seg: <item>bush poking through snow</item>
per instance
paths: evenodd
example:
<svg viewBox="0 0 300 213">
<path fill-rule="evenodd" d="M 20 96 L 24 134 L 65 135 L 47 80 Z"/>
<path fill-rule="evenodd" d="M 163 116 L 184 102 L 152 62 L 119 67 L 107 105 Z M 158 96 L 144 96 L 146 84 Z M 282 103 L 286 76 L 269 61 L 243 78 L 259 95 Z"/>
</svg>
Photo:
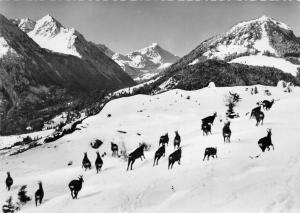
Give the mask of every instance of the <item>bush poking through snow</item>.
<svg viewBox="0 0 300 213">
<path fill-rule="evenodd" d="M 228 108 L 226 114 L 227 117 L 231 118 L 238 117 L 238 113 L 237 115 L 234 111 L 234 107 L 236 107 L 238 103 L 239 103 L 241 99 L 238 93 L 235 93 L 229 92 L 229 94 L 225 95 L 225 106 L 229 107 Z"/>
<path fill-rule="evenodd" d="M 271 91 L 267 89 L 263 92 L 265 92 L 265 95 L 270 96 L 273 94 L 270 92 Z"/>
<path fill-rule="evenodd" d="M 19 203 L 17 204 L 22 205 L 24 205 L 29 201 L 32 199 L 27 195 L 27 189 L 26 191 L 27 186 L 25 185 L 24 185 L 22 186 L 21 187 L 18 193 L 18 195 Z"/>
<path fill-rule="evenodd" d="M 90 146 L 95 149 L 97 149 L 104 143 L 101 141 L 102 140 L 96 139 L 90 143 Z"/>
<path fill-rule="evenodd" d="M 119 157 L 126 161 L 128 160 L 128 151 L 125 145 L 124 141 L 122 141 L 120 147 L 120 153 Z"/>
<path fill-rule="evenodd" d="M 2 212 L 5 213 L 14 213 L 16 209 L 16 208 L 13 203 L 12 201 L 12 197 L 11 196 L 7 199 L 6 203 L 2 206 Z"/>
<path fill-rule="evenodd" d="M 258 90 L 256 86 L 253 88 L 251 88 L 251 95 L 258 94 Z"/>
</svg>

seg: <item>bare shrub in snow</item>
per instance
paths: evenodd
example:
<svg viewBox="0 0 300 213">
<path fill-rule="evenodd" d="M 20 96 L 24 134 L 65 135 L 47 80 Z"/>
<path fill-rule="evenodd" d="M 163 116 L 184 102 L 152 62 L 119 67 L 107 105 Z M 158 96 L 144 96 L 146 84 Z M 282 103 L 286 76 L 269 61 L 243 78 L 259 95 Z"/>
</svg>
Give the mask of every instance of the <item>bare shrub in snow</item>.
<svg viewBox="0 0 300 213">
<path fill-rule="evenodd" d="M 227 117 L 232 118 L 236 117 L 239 115 L 234 112 L 234 107 L 236 107 L 239 102 L 240 102 L 241 98 L 238 93 L 235 93 L 229 92 L 229 94 L 225 95 L 224 102 L 225 100 L 225 106 L 229 107 L 228 108 L 226 113 Z"/>
<path fill-rule="evenodd" d="M 6 202 L 2 207 L 2 212 L 5 213 L 14 213 L 17 209 L 13 203 L 12 201 L 12 197 L 10 196 L 6 201 Z"/>
<path fill-rule="evenodd" d="M 128 159 L 128 151 L 125 145 L 124 141 L 122 141 L 119 146 L 120 148 L 120 153 L 119 157 L 124 160 L 127 161 Z"/>
<path fill-rule="evenodd" d="M 27 195 L 27 189 L 26 191 L 27 186 L 25 185 L 21 186 L 21 187 L 18 193 L 18 198 L 19 202 L 17 203 L 19 207 L 23 206 L 24 205 L 29 201 L 32 199 Z"/>
</svg>

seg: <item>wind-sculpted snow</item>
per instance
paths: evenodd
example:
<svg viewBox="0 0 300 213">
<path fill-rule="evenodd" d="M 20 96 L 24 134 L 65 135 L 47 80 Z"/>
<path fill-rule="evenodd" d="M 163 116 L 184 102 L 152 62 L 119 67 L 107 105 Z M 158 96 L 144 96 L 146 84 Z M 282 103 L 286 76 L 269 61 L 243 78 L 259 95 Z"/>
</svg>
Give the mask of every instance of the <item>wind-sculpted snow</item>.
<svg viewBox="0 0 300 213">
<path fill-rule="evenodd" d="M 25 213 L 62 213 L 135 212 L 151 213 L 158 212 L 261 212 L 300 212 L 300 176 L 299 172 L 300 158 L 299 127 L 300 91 L 299 87 L 291 87 L 292 93 L 286 93 L 282 87 L 269 87 L 256 85 L 259 94 L 251 95 L 251 90 L 255 86 L 243 87 L 212 87 L 193 91 L 173 90 L 153 96 L 139 95 L 114 100 L 108 103 L 99 114 L 84 120 L 79 130 L 52 143 L 43 145 L 15 156 L 1 156 L 0 183 L 4 184 L 0 189 L 0 201 L 1 205 L 11 195 L 16 203 L 17 192 L 21 185 L 26 184 L 31 198 L 38 187 L 37 182 L 42 180 L 45 193 L 44 201 L 41 206 L 35 207 L 33 200 L 25 205 L 20 212 Z M 242 99 L 234 110 L 240 114 L 240 118 L 231 120 L 231 143 L 223 143 L 222 130 L 226 109 L 223 98 L 229 91 L 238 93 Z M 137 158 L 132 171 L 126 172 L 127 162 L 120 158 L 111 158 L 110 141 L 118 144 L 120 150 L 132 152 L 140 142 L 145 142 L 150 148 L 145 154 L 146 159 L 142 161 Z M 256 128 L 254 119 L 249 120 L 249 115 L 245 116 L 259 101 L 273 98 L 275 102 L 270 111 L 264 111 L 265 115 L 264 125 Z M 176 129 L 181 137 L 182 154 L 181 165 L 175 164 L 172 170 L 167 170 L 167 156 L 174 151 L 173 144 Z M 154 152 L 157 150 L 160 136 L 169 132 L 170 142 L 166 149 L 166 157 L 161 159 L 158 166 L 153 167 Z M 100 154 L 107 153 L 103 158 L 104 163 L 101 172 L 97 174 L 93 164 L 96 158 L 96 151 L 89 145 L 96 137 L 105 143 L 99 148 Z M 84 180 L 83 187 L 78 196 L 78 200 L 72 200 L 67 185 L 70 181 L 77 178 L 82 173 Z M 275 149 L 261 154 L 257 141 L 267 135 L 267 128 L 272 128 L 272 139 Z M 203 136 L 201 130 L 201 119 L 215 112 L 219 113 L 212 127 L 212 135 Z M 218 158 L 202 161 L 205 147 L 218 147 Z M 5 172 L 9 170 L 15 181 L 11 191 L 7 192 L 4 187 Z M 93 168 L 85 172 L 81 167 L 83 152 L 87 152 Z M 248 158 L 260 154 L 259 158 Z M 271 97 L 264 91 L 269 90 Z M 66 166 L 71 160 L 73 165 Z"/>
</svg>

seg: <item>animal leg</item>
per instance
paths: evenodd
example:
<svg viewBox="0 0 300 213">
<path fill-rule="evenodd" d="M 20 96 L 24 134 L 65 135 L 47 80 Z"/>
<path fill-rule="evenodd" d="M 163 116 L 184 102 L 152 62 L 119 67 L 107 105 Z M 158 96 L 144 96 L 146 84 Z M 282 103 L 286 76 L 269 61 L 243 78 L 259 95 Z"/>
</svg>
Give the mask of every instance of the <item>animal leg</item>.
<svg viewBox="0 0 300 213">
<path fill-rule="evenodd" d="M 131 161 L 132 160 L 128 159 L 128 163 L 127 172 L 130 166 Z"/>
<path fill-rule="evenodd" d="M 131 170 L 132 170 L 133 162 L 134 164 L 135 160 L 132 160 L 131 166 Z"/>
</svg>

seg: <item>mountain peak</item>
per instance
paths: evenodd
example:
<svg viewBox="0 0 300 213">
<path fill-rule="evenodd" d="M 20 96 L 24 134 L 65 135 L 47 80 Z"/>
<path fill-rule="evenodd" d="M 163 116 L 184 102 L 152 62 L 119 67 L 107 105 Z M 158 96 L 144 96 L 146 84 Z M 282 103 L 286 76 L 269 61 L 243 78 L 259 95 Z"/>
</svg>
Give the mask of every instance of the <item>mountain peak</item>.
<svg viewBox="0 0 300 213">
<path fill-rule="evenodd" d="M 55 31 L 59 30 L 59 28 L 63 27 L 63 25 L 53 17 L 50 15 L 48 14 L 46 15 L 40 19 L 36 21 L 36 27 L 34 28 L 51 28 L 53 30 L 57 30 Z"/>
<path fill-rule="evenodd" d="M 48 22 L 53 21 L 57 21 L 53 18 L 54 17 L 49 14 L 48 14 L 46 15 L 39 20 L 40 21 L 46 22 L 47 21 Z"/>
<path fill-rule="evenodd" d="M 151 44 L 150 47 L 155 47 L 159 46 L 157 42 L 156 44 L 155 42 Z"/>
<path fill-rule="evenodd" d="M 258 20 L 265 21 L 267 21 L 271 19 L 271 18 L 265 15 L 262 15 L 262 16 L 258 18 Z"/>
</svg>

